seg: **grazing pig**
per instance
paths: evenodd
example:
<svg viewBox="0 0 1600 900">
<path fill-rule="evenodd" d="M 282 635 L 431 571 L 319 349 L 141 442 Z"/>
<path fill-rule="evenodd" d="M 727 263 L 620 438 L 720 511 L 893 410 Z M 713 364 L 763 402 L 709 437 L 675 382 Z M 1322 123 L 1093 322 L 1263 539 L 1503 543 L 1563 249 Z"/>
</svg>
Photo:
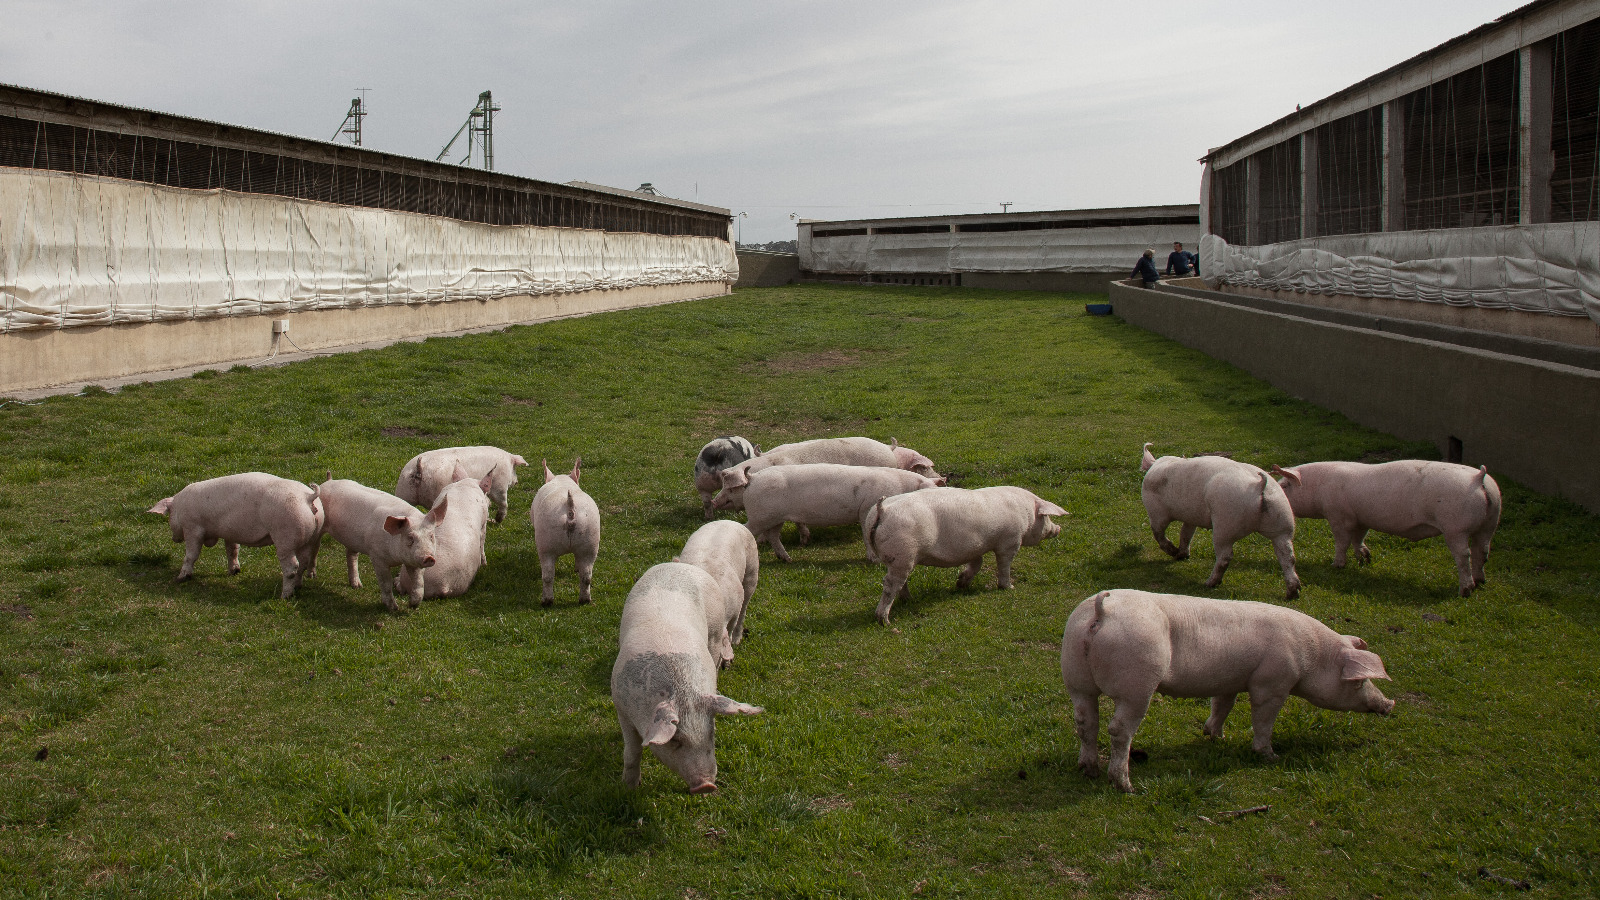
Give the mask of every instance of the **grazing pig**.
<svg viewBox="0 0 1600 900">
<path fill-rule="evenodd" d="M 911 598 L 906 583 L 915 564 L 965 568 L 958 577 L 957 588 L 967 588 L 979 572 L 985 553 L 994 552 L 1000 589 L 1012 589 L 1010 566 L 1020 547 L 1037 545 L 1061 531 L 1049 517 L 1069 515 L 1064 509 L 1018 487 L 1000 486 L 971 490 L 943 487 L 905 493 L 878 501 L 863 522 L 868 550 L 887 566 L 882 596 L 876 612 L 878 621 L 886 626 L 895 597 Z"/>
<path fill-rule="evenodd" d="M 1149 593 L 1135 590 L 1105 590 L 1081 602 L 1067 620 L 1061 650 L 1062 677 L 1071 696 L 1080 748 L 1079 767 L 1092 777 L 1098 775 L 1099 695 L 1108 695 L 1116 702 L 1111 724 L 1110 779 L 1117 788 L 1130 793 L 1129 754 L 1131 742 L 1155 693 L 1188 698 L 1212 697 L 1211 714 L 1204 726 L 1206 736 L 1218 739 L 1239 692 L 1250 694 L 1254 749 L 1268 759 L 1276 758 L 1271 745 L 1273 722 L 1290 694 L 1327 709 L 1388 714 L 1394 706 L 1370 681 L 1388 678 L 1381 660 L 1360 638 L 1338 634 L 1319 621 L 1296 610 L 1263 603 Z"/>
<path fill-rule="evenodd" d="M 443 489 L 431 505 L 436 508 L 448 505 L 451 514 L 435 530 L 435 564 L 427 571 L 423 591 L 423 599 L 460 596 L 469 588 L 479 568 L 486 563 L 486 533 L 490 504 L 488 495 L 492 489 L 492 475 L 474 480 L 458 462 L 454 471 L 454 481 Z M 396 590 L 409 595 L 413 589 L 410 569 L 403 568 L 396 582 Z"/>
<path fill-rule="evenodd" d="M 540 561 L 542 584 L 542 605 L 548 607 L 554 602 L 554 580 L 557 561 L 562 555 L 573 554 L 580 580 L 579 603 L 590 603 L 593 566 L 598 553 L 601 531 L 599 510 L 594 500 L 579 487 L 581 457 L 568 475 L 555 476 L 543 462 L 545 483 L 536 494 L 530 507 L 529 516 L 535 531 L 535 542 Z"/>
<path fill-rule="evenodd" d="M 848 437 L 806 441 L 778 446 L 756 458 L 728 468 L 721 473 L 722 494 L 712 504 L 718 509 L 743 509 L 740 498 L 733 496 L 730 489 L 748 485 L 751 474 L 771 467 L 807 464 L 826 464 L 903 469 L 931 479 L 943 486 L 947 480 L 935 471 L 930 460 L 916 451 L 899 446 L 894 439 L 887 445 L 865 437 Z"/>
<path fill-rule="evenodd" d="M 714 516 L 713 497 L 721 486 L 720 473 L 727 468 L 760 456 L 760 449 L 744 438 L 737 436 L 723 436 L 708 442 L 701 450 L 696 459 L 694 470 L 694 482 L 703 504 L 703 517 L 710 521 Z"/>
<path fill-rule="evenodd" d="M 1486 582 L 1484 567 L 1501 514 L 1501 495 L 1497 484 L 1484 467 L 1477 468 L 1439 461 L 1404 460 L 1378 464 L 1337 461 L 1309 463 L 1286 469 L 1272 467 L 1296 517 L 1327 519 L 1336 542 L 1335 568 L 1345 567 L 1348 549 L 1353 546 L 1363 563 L 1372 560 L 1364 539 L 1370 529 L 1415 541 L 1443 535 L 1457 565 L 1460 595 L 1464 597 Z"/>
<path fill-rule="evenodd" d="M 185 544 L 185 556 L 176 581 L 190 579 L 202 546 L 214 546 L 218 540 L 224 541 L 229 574 L 239 573 L 239 546 L 275 546 L 282 575 L 281 598 L 290 599 L 303 580 L 313 576 L 324 523 L 324 510 L 318 488 L 264 473 L 254 472 L 224 476 L 190 484 L 175 495 L 161 500 L 147 511 L 169 516 L 173 541 Z"/>
<path fill-rule="evenodd" d="M 1254 466 L 1218 456 L 1155 458 L 1150 451 L 1151 443 L 1144 444 L 1141 469 L 1145 474 L 1141 493 L 1155 539 L 1161 549 L 1178 560 L 1188 559 L 1190 543 L 1196 528 L 1212 529 L 1216 564 L 1205 586 L 1218 587 L 1231 561 L 1235 542 L 1250 533 L 1260 533 L 1271 541 L 1287 586 L 1286 599 L 1295 600 L 1302 586 L 1296 570 L 1293 543 L 1295 516 L 1282 489 L 1266 472 Z M 1178 546 L 1174 546 L 1165 535 L 1173 520 L 1182 523 Z"/>
<path fill-rule="evenodd" d="M 708 638 L 709 648 L 721 667 L 726 667 L 733 659 L 733 646 L 743 640 L 745 614 L 759 578 L 759 553 L 756 539 L 746 527 L 735 522 L 726 520 L 708 523 L 695 532 L 674 561 L 696 566 L 704 570 L 718 582 L 720 593 L 707 597 L 705 603 L 710 634 Z"/>
<path fill-rule="evenodd" d="M 725 506 L 738 502 L 747 513 L 747 527 L 756 537 L 767 541 L 780 561 L 791 561 L 781 539 L 782 526 L 787 522 L 799 524 L 801 545 L 809 540 L 809 528 L 859 524 L 876 503 L 886 497 L 939 486 L 938 481 L 910 471 L 893 468 L 828 464 L 800 464 L 769 468 L 751 474 L 744 485 L 728 487 L 717 499 Z"/>
<path fill-rule="evenodd" d="M 492 446 L 442 448 L 425 452 L 412 458 L 403 468 L 394 495 L 408 502 L 425 508 L 451 483 L 455 465 L 460 464 L 472 479 L 490 476 L 493 486 L 489 495 L 494 504 L 496 524 L 502 522 L 507 512 L 508 490 L 518 482 L 514 467 L 528 465 L 523 457 Z"/>
<path fill-rule="evenodd" d="M 348 480 L 333 480 L 330 471 L 328 480 L 318 487 L 326 512 L 326 531 L 346 548 L 349 585 L 361 588 L 358 563 L 360 554 L 367 554 L 376 570 L 380 594 L 390 612 L 398 609 L 394 596 L 393 568 L 408 570 L 408 602 L 411 609 L 419 606 L 425 591 L 423 571 L 436 563 L 436 528 L 445 518 L 449 507 L 445 497 L 437 497 L 435 505 L 425 516 L 401 498 Z"/>
<path fill-rule="evenodd" d="M 642 747 L 649 746 L 658 758 L 687 782 L 692 794 L 716 791 L 715 716 L 731 714 L 755 715 L 763 709 L 740 703 L 717 693 L 717 663 L 708 647 L 707 607 L 717 605 L 724 587 L 700 567 L 683 563 L 663 563 L 648 569 L 629 593 L 621 616 L 619 653 L 612 672 L 611 693 L 624 740 L 623 781 L 629 787 L 639 787 Z"/>
</svg>

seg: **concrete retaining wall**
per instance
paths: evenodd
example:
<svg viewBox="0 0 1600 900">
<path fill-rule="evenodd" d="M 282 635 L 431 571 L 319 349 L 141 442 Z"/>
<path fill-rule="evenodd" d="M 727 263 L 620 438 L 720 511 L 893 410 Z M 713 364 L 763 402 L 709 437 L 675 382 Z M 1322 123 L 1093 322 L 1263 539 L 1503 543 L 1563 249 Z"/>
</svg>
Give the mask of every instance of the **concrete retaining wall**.
<svg viewBox="0 0 1600 900">
<path fill-rule="evenodd" d="M 93 382 L 187 367 L 258 361 L 272 354 L 272 318 L 265 316 L 234 317 L 29 331 L 0 335 L 0 393 L 78 382 Z M 291 314 L 289 338 L 303 350 L 317 350 L 526 323 L 728 294 L 725 282 L 701 282 L 483 300 L 312 311 Z"/>
<path fill-rule="evenodd" d="M 1362 424 L 1405 438 L 1431 441 L 1447 454 L 1451 438 L 1461 441 L 1462 460 L 1516 480 L 1538 491 L 1561 496 L 1600 514 L 1600 467 L 1594 459 L 1600 448 L 1600 371 L 1260 310 L 1196 297 L 1114 283 L 1109 291 L 1115 314 L 1129 323 L 1163 335 L 1240 368 L 1297 397 L 1341 413 Z"/>
<path fill-rule="evenodd" d="M 740 270 L 740 275 L 735 287 L 761 287 L 786 285 L 798 280 L 800 276 L 797 254 L 739 249 L 737 253 Z"/>
<path fill-rule="evenodd" d="M 961 286 L 968 287 L 1002 290 L 1029 290 L 1107 294 L 1109 282 L 1127 277 L 1127 271 L 1111 272 L 1086 272 L 1070 273 L 1048 272 L 986 273 L 961 272 Z"/>
</svg>

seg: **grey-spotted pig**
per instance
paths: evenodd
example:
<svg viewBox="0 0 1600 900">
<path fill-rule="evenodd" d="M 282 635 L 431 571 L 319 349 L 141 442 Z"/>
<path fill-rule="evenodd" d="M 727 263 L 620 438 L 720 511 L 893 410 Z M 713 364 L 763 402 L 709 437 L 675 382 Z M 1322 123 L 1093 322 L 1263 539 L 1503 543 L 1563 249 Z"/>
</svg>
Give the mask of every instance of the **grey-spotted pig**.
<svg viewBox="0 0 1600 900">
<path fill-rule="evenodd" d="M 649 746 L 655 755 L 687 783 L 692 794 L 716 791 L 715 716 L 732 714 L 755 715 L 763 710 L 718 694 L 716 661 L 708 648 L 707 599 L 720 595 L 722 588 L 712 576 L 697 566 L 679 562 L 654 565 L 638 580 L 626 599 L 620 620 L 619 651 L 610 680 L 612 697 L 624 740 L 623 781 L 629 788 L 640 785 L 643 747 Z"/>
<path fill-rule="evenodd" d="M 744 438 L 737 436 L 723 436 L 708 442 L 697 455 L 694 470 L 694 484 L 702 500 L 704 519 L 710 520 L 714 517 L 713 497 L 721 487 L 720 473 L 726 469 L 760 456 L 760 449 Z"/>
</svg>

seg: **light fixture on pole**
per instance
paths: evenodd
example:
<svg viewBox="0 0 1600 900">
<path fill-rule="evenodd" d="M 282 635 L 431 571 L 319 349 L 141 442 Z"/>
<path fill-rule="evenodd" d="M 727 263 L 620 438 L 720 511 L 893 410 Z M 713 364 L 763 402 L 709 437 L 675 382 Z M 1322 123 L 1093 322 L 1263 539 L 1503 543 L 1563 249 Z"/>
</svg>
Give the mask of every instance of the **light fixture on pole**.
<svg viewBox="0 0 1600 900">
<path fill-rule="evenodd" d="M 998 205 L 1002 205 L 1002 213 L 1004 214 L 1009 211 L 1009 206 L 1014 205 L 1014 202 L 1002 202 Z"/>
<path fill-rule="evenodd" d="M 742 225 L 743 219 L 748 217 L 748 213 L 741 211 L 736 215 L 737 225 L 736 247 L 737 246 L 742 244 Z"/>
</svg>

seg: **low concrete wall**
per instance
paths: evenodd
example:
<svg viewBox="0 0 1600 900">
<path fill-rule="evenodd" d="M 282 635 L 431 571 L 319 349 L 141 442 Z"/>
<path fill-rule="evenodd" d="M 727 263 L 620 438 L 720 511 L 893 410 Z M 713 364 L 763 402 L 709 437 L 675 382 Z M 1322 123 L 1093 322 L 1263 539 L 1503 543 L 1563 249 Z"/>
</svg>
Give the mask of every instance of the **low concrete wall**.
<svg viewBox="0 0 1600 900">
<path fill-rule="evenodd" d="M 792 283 L 800 278 L 798 258 L 797 254 L 739 249 L 737 255 L 741 273 L 734 287 L 756 287 L 779 286 Z"/>
<path fill-rule="evenodd" d="M 1431 441 L 1445 453 L 1452 437 L 1461 442 L 1464 463 L 1488 466 L 1492 474 L 1508 476 L 1536 490 L 1564 497 L 1600 514 L 1600 468 L 1593 459 L 1600 444 L 1600 372 L 1430 340 L 1302 318 L 1180 294 L 1115 283 L 1109 291 L 1116 316 L 1232 364 L 1297 397 L 1337 411 L 1362 424 L 1409 439 Z"/>
<path fill-rule="evenodd" d="M 968 287 L 1002 290 L 1028 290 L 1107 294 L 1109 283 L 1127 276 L 1127 271 L 1111 272 L 1085 272 L 1071 273 L 1049 272 L 989 273 L 964 272 L 960 274 L 961 286 Z"/>
<path fill-rule="evenodd" d="M 0 335 L 0 393 L 78 382 L 91 382 L 186 367 L 262 360 L 272 353 L 271 316 L 235 317 L 30 331 Z M 312 311 L 289 314 L 291 341 L 306 351 L 525 323 L 723 295 L 730 289 L 724 282 L 702 282 L 484 300 Z"/>
</svg>

